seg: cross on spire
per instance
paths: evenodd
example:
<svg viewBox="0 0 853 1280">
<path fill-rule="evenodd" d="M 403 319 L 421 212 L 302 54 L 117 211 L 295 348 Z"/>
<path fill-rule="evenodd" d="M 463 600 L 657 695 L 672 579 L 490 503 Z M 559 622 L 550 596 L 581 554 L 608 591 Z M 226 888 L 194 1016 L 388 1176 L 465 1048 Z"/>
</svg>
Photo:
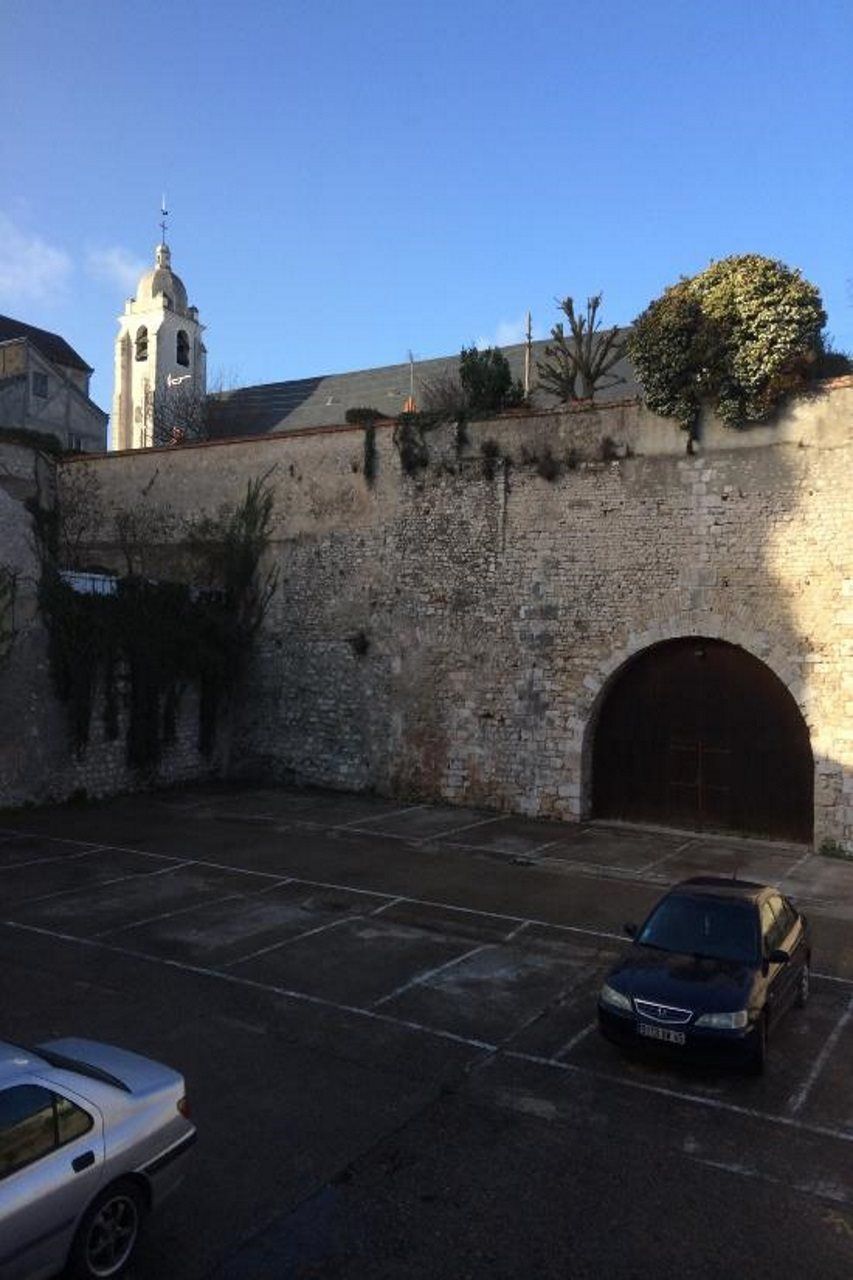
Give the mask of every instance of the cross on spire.
<svg viewBox="0 0 853 1280">
<path fill-rule="evenodd" d="M 161 243 L 165 245 L 166 243 L 166 236 L 168 212 L 166 206 L 166 198 L 164 193 L 161 200 L 161 219 L 160 223 L 161 231 Z"/>
</svg>

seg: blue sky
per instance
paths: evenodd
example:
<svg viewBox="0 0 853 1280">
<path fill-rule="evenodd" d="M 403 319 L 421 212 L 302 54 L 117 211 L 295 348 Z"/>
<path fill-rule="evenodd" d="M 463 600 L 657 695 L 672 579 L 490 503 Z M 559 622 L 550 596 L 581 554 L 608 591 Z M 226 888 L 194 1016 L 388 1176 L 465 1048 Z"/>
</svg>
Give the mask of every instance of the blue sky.
<svg viewBox="0 0 853 1280">
<path fill-rule="evenodd" d="M 160 191 L 167 192 L 173 261 L 206 325 L 210 379 L 238 385 L 365 367 L 455 352 L 465 343 L 517 341 L 528 307 L 542 337 L 557 318 L 554 297 L 604 291 L 604 322 L 627 323 L 670 283 L 730 253 L 760 252 L 799 267 L 822 291 L 836 345 L 853 349 L 851 125 L 853 121 L 853 9 L 848 0 L 658 0 L 581 3 L 421 0 L 247 0 L 241 5 L 213 0 L 2 0 L 3 183 L 0 192 L 0 311 L 62 333 L 96 369 L 93 397 L 109 409 L 115 320 L 157 244 Z"/>
</svg>

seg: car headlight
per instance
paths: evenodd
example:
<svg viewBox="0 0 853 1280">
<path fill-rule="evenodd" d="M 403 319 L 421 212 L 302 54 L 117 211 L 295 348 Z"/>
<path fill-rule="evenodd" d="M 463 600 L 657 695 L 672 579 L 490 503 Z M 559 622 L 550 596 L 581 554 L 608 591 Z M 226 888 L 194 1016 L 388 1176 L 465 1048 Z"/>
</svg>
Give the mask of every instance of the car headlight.
<svg viewBox="0 0 853 1280">
<path fill-rule="evenodd" d="M 599 996 L 601 1003 L 617 1009 L 631 1011 L 632 1007 L 630 998 L 606 983 L 604 983 L 601 988 Z"/>
<path fill-rule="evenodd" d="M 745 1008 L 738 1011 L 714 1013 L 707 1013 L 699 1017 L 695 1023 L 696 1027 L 705 1027 L 721 1029 L 739 1029 L 745 1027 L 748 1022 L 748 1012 Z"/>
</svg>

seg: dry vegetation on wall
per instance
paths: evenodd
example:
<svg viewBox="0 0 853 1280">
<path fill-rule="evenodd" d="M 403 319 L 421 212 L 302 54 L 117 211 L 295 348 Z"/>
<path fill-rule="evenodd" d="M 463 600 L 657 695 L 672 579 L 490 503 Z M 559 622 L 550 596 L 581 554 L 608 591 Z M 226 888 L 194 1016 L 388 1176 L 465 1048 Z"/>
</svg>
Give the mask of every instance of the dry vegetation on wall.
<svg viewBox="0 0 853 1280">
<path fill-rule="evenodd" d="M 206 756 L 212 755 L 222 710 L 233 711 L 251 646 L 276 588 L 276 570 L 261 568 L 272 528 L 274 496 L 268 475 L 249 481 L 241 504 L 184 520 L 144 496 L 136 506 L 109 517 L 102 507 L 96 473 L 82 466 L 69 469 L 55 506 L 36 500 L 30 504 L 41 565 L 39 604 L 48 632 L 51 676 L 58 696 L 68 707 L 73 744 L 78 757 L 86 752 L 94 709 L 100 696 L 105 736 L 115 740 L 125 719 L 128 765 L 138 769 L 154 769 L 165 747 L 175 740 L 179 706 L 187 688 L 194 687 L 198 698 L 198 749 Z M 100 570 L 90 548 L 100 542 L 119 546 L 125 573 L 107 576 L 96 593 L 77 590 L 63 570 Z M 163 560 L 164 540 L 169 543 L 168 558 L 181 580 L 152 578 L 153 559 Z"/>
</svg>

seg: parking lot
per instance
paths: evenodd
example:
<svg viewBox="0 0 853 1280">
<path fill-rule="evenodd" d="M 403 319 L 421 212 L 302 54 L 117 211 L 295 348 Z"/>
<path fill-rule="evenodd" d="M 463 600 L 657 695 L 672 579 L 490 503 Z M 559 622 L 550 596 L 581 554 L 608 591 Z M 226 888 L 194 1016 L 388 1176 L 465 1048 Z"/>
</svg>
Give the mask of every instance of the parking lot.
<svg viewBox="0 0 853 1280">
<path fill-rule="evenodd" d="M 164 1280 L 329 1276 L 596 1276 L 774 1274 L 781 1266 L 833 1278 L 853 1271 L 853 867 L 791 846 L 590 824 L 579 826 L 295 789 L 193 789 L 17 814 L 0 821 L 0 1037 L 25 1042 L 73 1033 L 112 1041 L 173 1064 L 186 1074 L 200 1139 L 187 1185 L 152 1225 L 134 1274 Z M 703 871 L 780 884 L 812 919 L 814 986 L 808 1008 L 791 1013 L 774 1041 L 764 1078 L 622 1059 L 594 1030 L 595 991 L 625 943 L 622 924 L 640 919 L 668 884 Z"/>
</svg>

